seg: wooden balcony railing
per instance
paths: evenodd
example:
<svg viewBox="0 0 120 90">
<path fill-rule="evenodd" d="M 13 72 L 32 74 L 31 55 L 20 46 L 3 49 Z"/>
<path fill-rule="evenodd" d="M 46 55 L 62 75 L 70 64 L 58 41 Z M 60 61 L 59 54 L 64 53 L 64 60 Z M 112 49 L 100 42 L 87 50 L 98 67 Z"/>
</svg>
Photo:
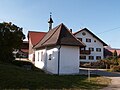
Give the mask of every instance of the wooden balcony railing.
<svg viewBox="0 0 120 90">
<path fill-rule="evenodd" d="M 84 54 L 88 55 L 92 53 L 91 52 L 90 50 L 80 50 L 80 54 Z"/>
</svg>

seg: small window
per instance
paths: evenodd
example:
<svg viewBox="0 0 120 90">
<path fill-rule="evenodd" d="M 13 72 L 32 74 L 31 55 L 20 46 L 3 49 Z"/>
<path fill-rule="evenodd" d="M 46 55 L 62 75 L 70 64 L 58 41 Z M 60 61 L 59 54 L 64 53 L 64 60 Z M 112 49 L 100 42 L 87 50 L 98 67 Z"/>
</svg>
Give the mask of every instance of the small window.
<svg viewBox="0 0 120 90">
<path fill-rule="evenodd" d="M 86 59 L 86 56 L 80 56 L 80 59 Z"/>
<path fill-rule="evenodd" d="M 91 39 L 87 38 L 86 41 L 87 42 L 91 42 Z"/>
<path fill-rule="evenodd" d="M 39 60 L 39 51 L 38 53 L 38 62 Z"/>
<path fill-rule="evenodd" d="M 82 38 L 76 38 L 81 41 L 82 41 Z"/>
<path fill-rule="evenodd" d="M 81 48 L 80 46 L 80 50 L 85 50 L 85 47 Z"/>
<path fill-rule="evenodd" d="M 90 47 L 89 49 L 90 51 L 94 51 L 94 48 Z"/>
<path fill-rule="evenodd" d="M 101 52 L 101 48 L 96 48 L 96 52 Z"/>
<path fill-rule="evenodd" d="M 101 60 L 101 56 L 96 56 L 96 60 Z"/>
<path fill-rule="evenodd" d="M 81 34 L 84 36 L 87 34 L 84 32 Z"/>
<path fill-rule="evenodd" d="M 41 62 L 43 59 L 43 52 L 41 52 Z"/>
<path fill-rule="evenodd" d="M 53 59 L 52 58 L 52 54 L 49 54 L 49 60 Z"/>
<path fill-rule="evenodd" d="M 96 42 L 96 40 L 93 41 Z"/>
<path fill-rule="evenodd" d="M 89 60 L 94 60 L 94 56 L 89 56 Z"/>
</svg>

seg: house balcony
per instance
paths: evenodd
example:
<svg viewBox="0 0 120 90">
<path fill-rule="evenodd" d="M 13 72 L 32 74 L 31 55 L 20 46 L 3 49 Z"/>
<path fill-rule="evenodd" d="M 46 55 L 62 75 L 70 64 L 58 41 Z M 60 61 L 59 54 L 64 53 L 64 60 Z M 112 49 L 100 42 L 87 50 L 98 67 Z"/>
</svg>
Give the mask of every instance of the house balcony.
<svg viewBox="0 0 120 90">
<path fill-rule="evenodd" d="M 89 50 L 80 50 L 80 54 L 84 54 L 89 55 L 91 54 L 91 51 Z"/>
</svg>

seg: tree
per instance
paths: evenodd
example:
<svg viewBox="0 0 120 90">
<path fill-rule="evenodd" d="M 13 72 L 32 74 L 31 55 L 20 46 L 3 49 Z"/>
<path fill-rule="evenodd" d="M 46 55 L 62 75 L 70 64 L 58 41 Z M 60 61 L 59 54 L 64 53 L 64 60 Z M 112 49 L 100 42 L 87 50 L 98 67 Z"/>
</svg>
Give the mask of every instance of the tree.
<svg viewBox="0 0 120 90">
<path fill-rule="evenodd" d="M 19 27 L 14 24 L 10 23 L 12 22 L 6 23 L 8 22 L 2 22 L 4 23 L 0 23 L 0 60 L 6 62 L 11 62 L 13 59 L 13 51 L 19 49 L 20 49 L 20 47 L 23 41 L 24 38 L 25 40 L 25 36 L 22 31 L 22 28 Z"/>
<path fill-rule="evenodd" d="M 117 65 L 118 65 L 118 57 L 116 49 L 113 53 L 114 64 Z"/>
<path fill-rule="evenodd" d="M 116 49 L 113 53 L 113 57 L 117 57 L 117 52 Z"/>
</svg>

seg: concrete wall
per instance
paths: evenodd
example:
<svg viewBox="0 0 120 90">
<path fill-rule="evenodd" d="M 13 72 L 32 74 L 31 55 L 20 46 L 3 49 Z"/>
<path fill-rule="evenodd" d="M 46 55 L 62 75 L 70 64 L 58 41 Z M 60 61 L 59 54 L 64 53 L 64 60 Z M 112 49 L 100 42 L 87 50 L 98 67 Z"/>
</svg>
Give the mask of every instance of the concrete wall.
<svg viewBox="0 0 120 90">
<path fill-rule="evenodd" d="M 74 74 L 79 73 L 79 47 L 75 46 L 61 46 L 60 53 L 60 74 Z"/>
<path fill-rule="evenodd" d="M 35 53 L 35 66 L 41 69 L 43 69 L 47 71 L 48 72 L 55 74 L 57 74 L 58 60 L 58 48 L 56 47 L 48 48 L 47 46 L 47 48 L 39 50 L 36 50 Z"/>
<path fill-rule="evenodd" d="M 53 48 L 47 48 L 47 71 L 53 73 L 53 74 L 57 74 L 58 72 L 58 48 L 60 47 L 55 47 Z"/>
<path fill-rule="evenodd" d="M 54 74 L 58 74 L 58 53 L 60 47 L 60 55 L 59 70 L 59 74 L 74 74 L 79 73 L 79 47 L 69 46 L 61 46 L 61 49 L 60 46 L 55 46 L 57 47 L 47 47 L 46 49 L 36 50 L 35 53 L 35 66 L 41 69 L 43 69 L 49 72 Z M 42 51 L 43 55 L 41 57 L 41 53 Z"/>
<path fill-rule="evenodd" d="M 40 49 L 42 50 L 36 50 L 35 53 L 35 66 L 41 69 L 47 68 L 45 67 L 46 55 L 46 50 L 44 49 Z"/>
<path fill-rule="evenodd" d="M 79 61 L 84 62 L 93 62 L 97 61 L 96 58 L 96 56 L 101 56 L 101 60 L 103 57 L 103 52 L 104 54 L 103 49 L 103 45 L 99 40 L 94 37 L 89 33 L 88 32 L 83 30 L 83 31 L 80 32 L 75 35 L 77 38 L 82 38 L 82 43 L 83 41 L 86 45 L 86 50 L 89 50 L 89 47 L 93 47 L 94 48 L 94 52 L 93 50 L 90 55 L 83 55 L 84 56 L 86 56 L 86 60 L 83 59 L 82 61 L 82 59 Z M 96 48 L 101 48 L 101 52 L 96 52 Z M 94 56 L 94 60 L 89 60 L 89 56 Z M 89 42 L 86 42 L 86 38 L 92 39 L 91 40 L 90 44 Z M 85 35 L 81 34 L 84 32 L 87 34 Z M 82 57 L 82 53 L 81 55 Z M 95 43 L 95 41 L 96 41 L 96 42 Z"/>
<path fill-rule="evenodd" d="M 29 37 L 29 55 L 28 56 L 29 60 L 33 62 L 33 56 L 34 52 L 32 42 L 31 44 L 31 39 Z"/>
</svg>

